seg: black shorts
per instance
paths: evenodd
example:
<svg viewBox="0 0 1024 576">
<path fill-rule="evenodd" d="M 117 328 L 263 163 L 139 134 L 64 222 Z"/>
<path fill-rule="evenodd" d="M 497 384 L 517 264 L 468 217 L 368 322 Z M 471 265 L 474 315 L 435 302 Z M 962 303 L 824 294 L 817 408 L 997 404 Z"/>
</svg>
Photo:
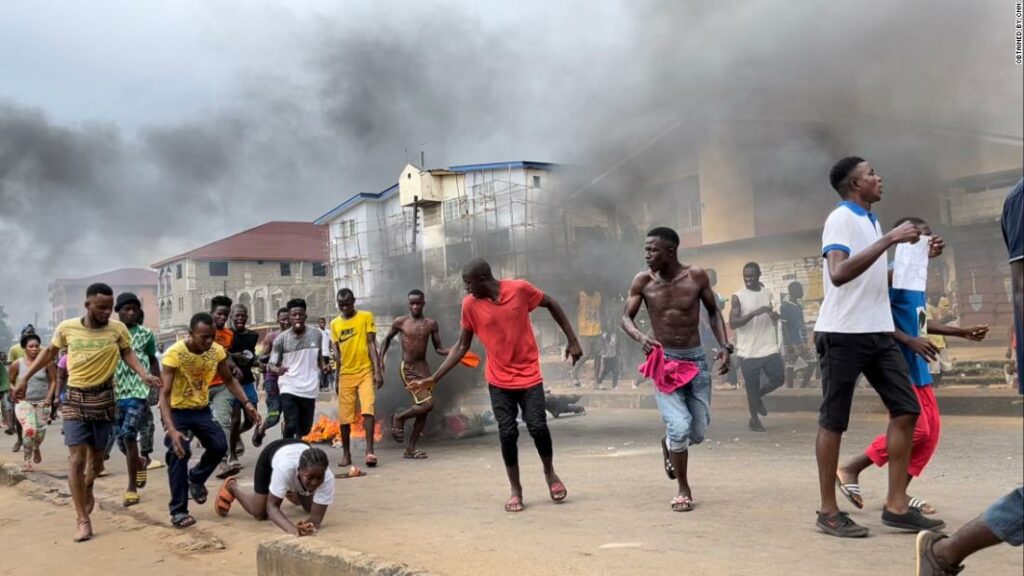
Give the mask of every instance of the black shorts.
<svg viewBox="0 0 1024 576">
<path fill-rule="evenodd" d="M 298 439 L 285 438 L 273 441 L 265 446 L 259 456 L 256 465 L 254 473 L 254 493 L 262 495 L 268 495 L 272 474 L 272 460 L 278 450 L 285 446 L 298 443 L 305 443 Z"/>
<path fill-rule="evenodd" d="M 818 424 L 825 429 L 842 432 L 847 429 L 857 380 L 862 372 L 876 391 L 892 417 L 920 413 L 920 407 L 909 377 L 909 370 L 904 357 L 892 336 L 886 333 L 872 333 L 852 334 L 829 332 L 815 333 L 815 343 L 821 370 L 823 397 Z"/>
</svg>

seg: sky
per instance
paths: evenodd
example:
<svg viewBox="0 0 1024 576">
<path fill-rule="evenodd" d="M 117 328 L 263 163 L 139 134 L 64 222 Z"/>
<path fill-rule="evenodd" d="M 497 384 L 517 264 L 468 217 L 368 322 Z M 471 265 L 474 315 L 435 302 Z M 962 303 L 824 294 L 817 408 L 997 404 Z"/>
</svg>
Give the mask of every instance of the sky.
<svg viewBox="0 0 1024 576">
<path fill-rule="evenodd" d="M 1022 138 L 1021 67 L 1012 63 L 1012 3 L 999 1 L 890 3 L 877 0 L 853 4 L 789 1 L 783 11 L 770 1 L 678 2 L 387 2 L 267 2 L 215 0 L 151 3 L 121 1 L 0 3 L 0 217 L 0 300 L 15 324 L 49 316 L 45 286 L 56 277 L 86 276 L 125 266 L 139 267 L 273 219 L 311 220 L 357 192 L 385 190 L 422 147 L 428 167 L 508 160 L 564 162 L 601 167 L 612 162 L 678 118 L 818 120 L 837 115 L 977 131 Z"/>
</svg>

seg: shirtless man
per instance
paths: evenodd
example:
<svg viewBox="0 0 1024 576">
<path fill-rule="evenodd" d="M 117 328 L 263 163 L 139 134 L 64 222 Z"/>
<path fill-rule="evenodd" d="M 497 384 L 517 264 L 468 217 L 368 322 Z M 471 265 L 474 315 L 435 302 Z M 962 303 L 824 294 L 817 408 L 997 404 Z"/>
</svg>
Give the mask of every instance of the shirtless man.
<svg viewBox="0 0 1024 576">
<path fill-rule="evenodd" d="M 666 360 L 695 362 L 701 371 L 688 383 L 668 394 L 655 390 L 656 401 L 667 428 L 667 450 L 671 466 L 666 466 L 666 471 L 678 481 L 678 494 L 671 502 L 672 511 L 685 512 L 692 510 L 693 500 L 687 476 L 688 445 L 701 443 L 710 420 L 711 377 L 706 363 L 698 328 L 701 302 L 707 311 L 713 333 L 721 348 L 716 358 L 720 363 L 719 373 L 724 374 L 728 369 L 733 346 L 728 342 L 723 318 L 706 272 L 700 267 L 680 263 L 677 254 L 679 235 L 670 228 L 658 227 L 648 232 L 645 242 L 645 259 L 650 269 L 636 275 L 629 290 L 621 325 L 627 334 L 642 345 L 646 355 L 658 348 L 663 348 Z M 634 322 L 642 304 L 646 305 L 654 333 L 653 338 L 641 331 Z"/>
<path fill-rule="evenodd" d="M 396 319 L 385 339 L 381 352 L 381 365 L 384 366 L 384 359 L 392 341 L 397 335 L 401 334 L 402 358 L 400 373 L 403 382 L 407 387 L 411 381 L 428 378 L 432 373 L 426 360 L 428 340 L 432 342 L 435 350 L 439 355 L 447 356 L 450 350 L 442 346 L 437 322 L 433 319 L 424 317 L 425 296 L 422 291 L 415 289 L 408 293 L 408 306 L 410 314 Z M 417 394 L 411 394 L 414 405 L 403 412 L 394 414 L 391 423 L 392 435 L 396 442 L 404 442 L 404 424 L 409 418 L 414 418 L 414 427 L 409 437 L 404 455 L 406 459 L 427 459 L 427 453 L 416 449 L 416 443 L 425 427 L 427 416 L 434 408 L 430 391 Z"/>
</svg>

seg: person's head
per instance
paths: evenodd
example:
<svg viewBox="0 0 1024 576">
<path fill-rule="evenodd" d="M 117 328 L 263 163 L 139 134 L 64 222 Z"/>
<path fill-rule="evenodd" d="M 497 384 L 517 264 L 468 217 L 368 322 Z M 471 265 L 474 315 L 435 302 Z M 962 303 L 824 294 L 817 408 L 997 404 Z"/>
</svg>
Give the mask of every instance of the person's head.
<svg viewBox="0 0 1024 576">
<path fill-rule="evenodd" d="M 301 453 L 297 470 L 298 479 L 307 492 L 315 492 L 323 483 L 330 468 L 328 457 L 324 451 L 319 448 L 311 447 Z"/>
<path fill-rule="evenodd" d="M 215 326 L 215 321 L 212 315 L 204 312 L 200 312 L 192 316 L 189 326 L 189 332 L 187 344 L 193 353 L 203 354 L 211 348 L 215 340 L 216 331 Z"/>
<path fill-rule="evenodd" d="M 868 203 L 875 203 L 881 199 L 882 191 L 882 179 L 875 171 L 867 161 L 860 157 L 854 156 L 848 156 L 837 161 L 830 171 L 829 177 L 830 183 L 843 199 L 857 200 Z"/>
<path fill-rule="evenodd" d="M 241 332 L 245 330 L 246 328 L 249 316 L 248 308 L 244 304 L 236 303 L 231 308 L 231 321 L 233 330 Z"/>
<path fill-rule="evenodd" d="M 88 286 L 86 292 L 86 300 L 85 304 L 86 314 L 94 325 L 103 326 L 107 324 L 113 312 L 114 304 L 113 290 L 107 284 L 99 283 L 95 283 Z"/>
<path fill-rule="evenodd" d="M 118 316 L 120 321 L 130 328 L 142 323 L 142 311 L 141 302 L 135 294 L 130 292 L 124 292 L 118 295 L 114 309 Z"/>
<path fill-rule="evenodd" d="M 652 229 L 647 233 L 645 241 L 645 260 L 651 271 L 658 272 L 673 262 L 678 262 L 677 251 L 679 244 L 679 236 L 673 229 L 665 227 L 657 227 Z"/>
<path fill-rule="evenodd" d="M 788 292 L 790 301 L 794 302 L 798 301 L 803 298 L 804 294 L 804 290 L 801 283 L 797 281 L 792 281 L 788 286 Z"/>
<path fill-rule="evenodd" d="M 322 316 L 318 318 L 318 327 L 322 330 L 326 329 L 327 322 L 327 318 Z"/>
<path fill-rule="evenodd" d="M 355 297 L 353 291 L 348 288 L 342 288 L 337 293 L 337 306 L 342 315 L 347 318 L 354 316 L 355 312 Z"/>
<path fill-rule="evenodd" d="M 418 318 L 422 317 L 425 304 L 425 295 L 420 289 L 413 289 L 408 294 L 408 309 L 413 318 Z"/>
<path fill-rule="evenodd" d="M 713 287 L 717 284 L 717 271 L 713 268 L 705 268 L 706 272 L 708 276 L 710 286 Z"/>
<path fill-rule="evenodd" d="M 761 272 L 759 265 L 755 262 L 749 262 L 744 265 L 742 273 L 745 287 L 751 290 L 758 290 L 761 286 L 760 280 Z"/>
<path fill-rule="evenodd" d="M 219 295 L 211 298 L 211 305 L 210 314 L 214 319 L 216 331 L 224 328 L 230 318 L 231 308 L 233 303 L 231 298 L 225 295 Z"/>
<path fill-rule="evenodd" d="M 307 306 L 305 300 L 300 298 L 296 298 L 289 301 L 286 305 L 288 309 L 290 322 L 292 329 L 296 332 L 302 332 L 305 328 L 307 317 Z"/>
<path fill-rule="evenodd" d="M 20 341 L 20 345 L 29 360 L 35 360 L 39 353 L 41 348 L 41 338 L 33 333 L 31 334 L 27 334 L 21 337 Z"/>
<path fill-rule="evenodd" d="M 898 227 L 904 223 L 909 222 L 915 225 L 923 236 L 931 236 L 932 232 L 928 223 L 923 219 L 916 217 L 909 216 L 907 217 L 903 217 L 899 219 L 894 223 L 893 228 Z"/>
<path fill-rule="evenodd" d="M 465 265 L 462 270 L 462 279 L 465 291 L 469 294 L 476 298 L 491 298 L 496 295 L 498 288 L 498 283 L 494 277 L 490 266 L 488 262 L 482 258 L 474 258 Z"/>
<path fill-rule="evenodd" d="M 286 307 L 282 307 L 277 310 L 277 321 L 279 328 L 283 331 L 288 329 L 291 325 L 289 309 Z"/>
</svg>

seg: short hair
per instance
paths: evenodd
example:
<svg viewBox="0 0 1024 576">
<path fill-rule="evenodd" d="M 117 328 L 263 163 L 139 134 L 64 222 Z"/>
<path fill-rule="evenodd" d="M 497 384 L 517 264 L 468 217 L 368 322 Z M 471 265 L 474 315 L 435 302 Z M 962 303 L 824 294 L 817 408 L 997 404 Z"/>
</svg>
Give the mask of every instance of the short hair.
<svg viewBox="0 0 1024 576">
<path fill-rule="evenodd" d="M 857 166 L 866 160 L 857 156 L 847 156 L 836 162 L 831 169 L 829 175 L 829 182 L 835 191 L 842 193 L 841 189 L 845 186 L 847 180 L 850 174 Z"/>
<path fill-rule="evenodd" d="M 354 300 L 355 296 L 354 293 L 351 289 L 347 288 L 340 288 L 337 293 L 337 297 L 338 299 L 347 297 L 351 296 Z"/>
<path fill-rule="evenodd" d="M 87 287 L 86 293 L 86 297 L 97 295 L 113 296 L 114 292 L 110 286 L 104 283 L 93 283 Z"/>
<path fill-rule="evenodd" d="M 327 470 L 331 469 L 328 457 L 322 449 L 315 447 L 310 447 L 300 454 L 299 463 L 298 468 L 303 469 L 313 467 L 321 467 Z"/>
<path fill-rule="evenodd" d="M 231 308 L 233 310 L 239 309 L 244 310 L 248 313 L 248 307 L 244 304 L 240 302 L 238 303 L 234 303 Z"/>
<path fill-rule="evenodd" d="M 277 313 L 278 317 L 281 313 L 286 313 L 286 315 L 290 311 L 288 307 L 282 307 L 277 310 Z"/>
<path fill-rule="evenodd" d="M 222 306 L 228 307 L 230 309 L 233 303 L 232 299 L 225 295 L 219 295 L 212 298 L 210 303 L 211 309 L 210 307 L 211 312 Z"/>
<path fill-rule="evenodd" d="M 483 257 L 475 257 L 464 265 L 461 272 L 462 276 L 471 277 L 483 276 L 489 280 L 494 279 L 492 268 L 488 262 Z"/>
<path fill-rule="evenodd" d="M 917 226 L 929 224 L 924 220 L 918 217 L 909 216 L 905 216 L 897 220 L 893 225 L 894 228 L 899 226 L 906 222 L 909 222 Z"/>
<path fill-rule="evenodd" d="M 208 313 L 201 312 L 194 314 L 190 320 L 189 327 L 190 330 L 195 330 L 199 325 L 204 324 L 210 326 L 214 326 L 214 318 Z"/>
<path fill-rule="evenodd" d="M 795 288 L 799 287 L 802 291 L 803 288 L 802 283 L 798 281 L 793 281 L 788 284 L 787 289 L 791 291 Z"/>
<path fill-rule="evenodd" d="M 759 274 L 761 271 L 759 264 L 755 262 L 749 262 L 744 265 L 743 269 L 745 270 L 749 268 L 756 269 Z"/>
<path fill-rule="evenodd" d="M 674 230 L 667 227 L 657 227 L 648 231 L 646 237 L 660 238 L 674 247 L 678 247 L 680 243 L 679 234 Z"/>
<path fill-rule="evenodd" d="M 29 333 L 31 334 L 26 334 L 21 337 L 20 341 L 20 345 L 23 350 L 27 345 L 31 340 L 35 340 L 41 344 L 41 337 L 34 333 Z"/>
<path fill-rule="evenodd" d="M 305 300 L 301 298 L 294 298 L 287 302 L 286 306 L 289 311 L 294 308 L 300 308 L 304 310 L 308 308 Z"/>
<path fill-rule="evenodd" d="M 417 296 L 425 298 L 425 295 L 423 291 L 419 289 L 413 289 L 408 292 L 409 297 L 413 296 Z"/>
</svg>

